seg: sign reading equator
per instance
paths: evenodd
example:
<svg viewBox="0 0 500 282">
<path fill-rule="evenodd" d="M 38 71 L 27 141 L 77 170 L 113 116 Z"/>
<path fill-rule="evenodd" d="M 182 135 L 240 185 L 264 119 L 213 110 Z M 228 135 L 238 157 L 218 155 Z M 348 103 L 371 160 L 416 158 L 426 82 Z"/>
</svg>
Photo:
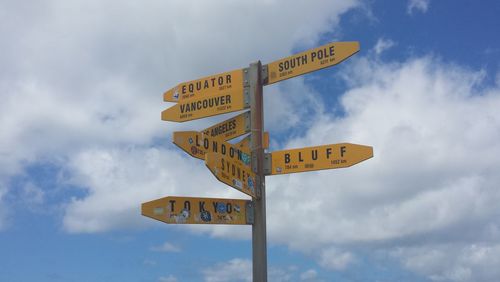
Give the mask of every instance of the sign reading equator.
<svg viewBox="0 0 500 282">
<path fill-rule="evenodd" d="M 244 225 L 253 223 L 253 208 L 252 201 L 248 200 L 209 198 L 179 197 L 165 197 L 141 204 L 142 215 L 167 223 L 176 224 L 233 224 Z"/>
<path fill-rule="evenodd" d="M 178 102 L 183 100 L 206 95 L 210 95 L 218 93 L 218 92 L 230 90 L 236 92 L 243 92 L 243 71 L 240 69 L 205 77 L 195 80 L 181 83 L 165 92 L 163 95 L 163 100 L 169 102 Z"/>
<path fill-rule="evenodd" d="M 268 64 L 268 80 L 266 85 L 311 72 L 317 70 L 338 64 L 358 52 L 360 48 L 359 42 L 334 42 L 287 57 Z"/>
<path fill-rule="evenodd" d="M 349 167 L 356 164 L 373 157 L 373 148 L 369 146 L 347 143 L 342 143 L 338 144 L 334 144 L 278 151 L 271 152 L 271 166 L 272 168 L 271 175 L 292 173 L 330 169 L 342 168 Z"/>
</svg>

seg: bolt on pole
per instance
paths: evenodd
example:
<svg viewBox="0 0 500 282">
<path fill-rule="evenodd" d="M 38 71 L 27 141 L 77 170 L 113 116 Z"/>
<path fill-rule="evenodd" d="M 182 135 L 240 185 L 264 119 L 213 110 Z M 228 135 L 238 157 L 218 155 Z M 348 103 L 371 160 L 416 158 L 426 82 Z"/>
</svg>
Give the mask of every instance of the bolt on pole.
<svg viewBox="0 0 500 282">
<path fill-rule="evenodd" d="M 252 243 L 253 265 L 253 282 L 267 282 L 267 251 L 266 228 L 266 202 L 264 166 L 263 132 L 264 130 L 263 99 L 262 65 L 259 61 L 254 63 L 250 64 L 249 73 L 251 116 L 251 144 L 252 168 L 256 175 L 256 192 L 257 196 L 254 200 L 254 223 L 252 226 Z"/>
</svg>

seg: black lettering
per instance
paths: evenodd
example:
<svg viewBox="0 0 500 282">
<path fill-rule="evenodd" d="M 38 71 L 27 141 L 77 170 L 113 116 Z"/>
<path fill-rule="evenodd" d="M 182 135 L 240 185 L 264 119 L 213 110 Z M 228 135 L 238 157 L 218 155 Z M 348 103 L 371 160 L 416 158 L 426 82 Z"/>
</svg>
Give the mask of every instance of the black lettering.
<svg viewBox="0 0 500 282">
<path fill-rule="evenodd" d="M 226 155 L 226 148 L 225 144 L 221 144 L 221 153 L 224 155 Z"/>
<path fill-rule="evenodd" d="M 208 150 L 209 146 L 209 142 L 208 138 L 204 138 L 203 143 L 204 143 L 203 146 L 205 150 Z"/>
<path fill-rule="evenodd" d="M 231 76 L 229 73 L 226 77 L 226 82 L 227 84 L 231 84 Z"/>
<path fill-rule="evenodd" d="M 174 200 L 169 200 L 171 212 L 174 212 L 174 208 L 175 204 L 176 201 Z"/>
<path fill-rule="evenodd" d="M 218 150 L 218 143 L 217 141 L 213 141 L 212 144 L 212 150 L 213 152 L 217 152 Z"/>
<path fill-rule="evenodd" d="M 329 159 L 331 154 L 332 148 L 327 148 L 326 151 L 326 158 Z"/>
<path fill-rule="evenodd" d="M 231 203 L 227 203 L 226 206 L 226 211 L 227 213 L 231 213 L 232 211 L 232 207 Z"/>
<path fill-rule="evenodd" d="M 286 153 L 285 156 L 285 164 L 290 163 L 290 154 Z"/>
<path fill-rule="evenodd" d="M 299 162 L 303 162 L 302 155 L 301 157 L 301 152 L 299 152 L 299 157 L 298 155 L 299 161 Z"/>
<path fill-rule="evenodd" d="M 199 212 L 201 212 L 205 210 L 204 205 L 205 207 L 205 202 L 204 201 L 200 201 L 199 204 Z"/>
<path fill-rule="evenodd" d="M 342 157 L 344 157 L 344 153 L 346 153 L 346 146 L 341 146 L 340 151 L 341 158 Z"/>
<path fill-rule="evenodd" d="M 313 150 L 311 151 L 312 153 L 312 160 L 317 160 L 318 155 L 318 151 L 317 150 Z"/>
<path fill-rule="evenodd" d="M 182 88 L 181 93 L 184 94 L 186 93 L 186 85 L 183 85 Z"/>
<path fill-rule="evenodd" d="M 212 87 L 215 87 L 215 82 L 216 78 L 213 78 L 211 79 L 212 83 Z"/>
<path fill-rule="evenodd" d="M 189 211 L 191 210 L 191 205 L 189 201 L 185 201 L 184 204 L 184 209 L 185 209 Z"/>
</svg>

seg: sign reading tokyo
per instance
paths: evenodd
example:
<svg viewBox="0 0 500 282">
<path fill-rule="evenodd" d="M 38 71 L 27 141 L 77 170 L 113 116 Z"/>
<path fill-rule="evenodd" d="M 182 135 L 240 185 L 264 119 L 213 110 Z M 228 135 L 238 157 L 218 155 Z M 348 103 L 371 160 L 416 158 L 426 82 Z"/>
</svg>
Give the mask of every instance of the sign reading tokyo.
<svg viewBox="0 0 500 282">
<path fill-rule="evenodd" d="M 214 125 L 210 127 L 203 130 L 202 131 L 203 134 L 212 138 L 220 138 L 225 141 L 235 138 L 250 132 L 250 112 L 248 111 L 234 117 Z"/>
<path fill-rule="evenodd" d="M 195 80 L 182 83 L 165 92 L 163 95 L 164 101 L 171 102 L 177 102 L 186 99 L 188 99 L 205 95 L 215 94 L 222 91 L 230 90 L 236 92 L 243 92 L 243 72 L 241 69 L 210 76 Z"/>
<path fill-rule="evenodd" d="M 177 104 L 163 111 L 161 115 L 162 119 L 166 121 L 183 122 L 202 118 L 227 113 L 242 110 L 250 106 L 244 102 L 243 92 L 238 92 L 227 91 L 212 95 L 206 95 L 199 97 L 195 97 L 191 99 L 186 99 L 181 101 Z"/>
<path fill-rule="evenodd" d="M 338 144 L 326 145 L 279 151 L 271 152 L 271 164 L 272 168 L 271 175 L 293 173 L 329 169 L 342 168 L 349 167 L 363 161 L 373 157 L 373 148 L 369 146 L 360 145 L 348 143 L 342 143 Z"/>
<path fill-rule="evenodd" d="M 256 197 L 255 187 L 256 185 L 256 174 L 247 166 L 242 165 L 239 161 L 228 158 L 220 154 L 214 153 L 209 153 L 205 155 L 205 164 L 218 180 L 244 193 L 253 197 Z"/>
<path fill-rule="evenodd" d="M 199 159 L 205 160 L 205 155 L 208 153 L 219 153 L 223 156 L 240 162 L 244 165 L 249 166 L 251 158 L 249 148 L 241 148 L 227 142 L 226 142 L 219 138 L 212 138 L 207 136 L 202 133 L 195 131 L 182 131 L 173 133 L 173 143 L 192 156 Z"/>
<path fill-rule="evenodd" d="M 334 42 L 336 43 L 331 43 L 293 55 L 268 64 L 268 71 L 269 75 L 267 84 L 271 84 L 280 81 L 307 73 L 324 68 L 335 65 L 343 61 L 359 51 L 359 42 Z"/>
<path fill-rule="evenodd" d="M 167 223 L 176 224 L 233 224 L 244 225 L 253 223 L 253 206 L 252 201 L 246 200 L 209 198 L 177 197 L 166 197 L 155 200 L 149 202 L 143 203 L 141 207 L 142 215 Z"/>
</svg>

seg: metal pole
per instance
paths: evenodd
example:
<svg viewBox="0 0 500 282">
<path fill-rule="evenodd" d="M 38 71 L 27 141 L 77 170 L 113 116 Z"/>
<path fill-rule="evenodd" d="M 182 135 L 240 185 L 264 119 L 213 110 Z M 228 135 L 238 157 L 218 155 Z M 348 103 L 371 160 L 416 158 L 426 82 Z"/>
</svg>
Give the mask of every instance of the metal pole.
<svg viewBox="0 0 500 282">
<path fill-rule="evenodd" d="M 250 64 L 249 71 L 250 96 L 251 112 L 251 142 L 252 168 L 256 175 L 256 191 L 257 197 L 254 201 L 254 222 L 252 226 L 252 242 L 253 264 L 253 282 L 267 282 L 267 253 L 266 230 L 266 212 L 265 187 L 264 164 L 264 151 L 262 142 L 263 138 L 264 117 L 263 116 L 263 94 L 262 71 L 262 65 L 259 60 L 258 62 Z"/>
</svg>

